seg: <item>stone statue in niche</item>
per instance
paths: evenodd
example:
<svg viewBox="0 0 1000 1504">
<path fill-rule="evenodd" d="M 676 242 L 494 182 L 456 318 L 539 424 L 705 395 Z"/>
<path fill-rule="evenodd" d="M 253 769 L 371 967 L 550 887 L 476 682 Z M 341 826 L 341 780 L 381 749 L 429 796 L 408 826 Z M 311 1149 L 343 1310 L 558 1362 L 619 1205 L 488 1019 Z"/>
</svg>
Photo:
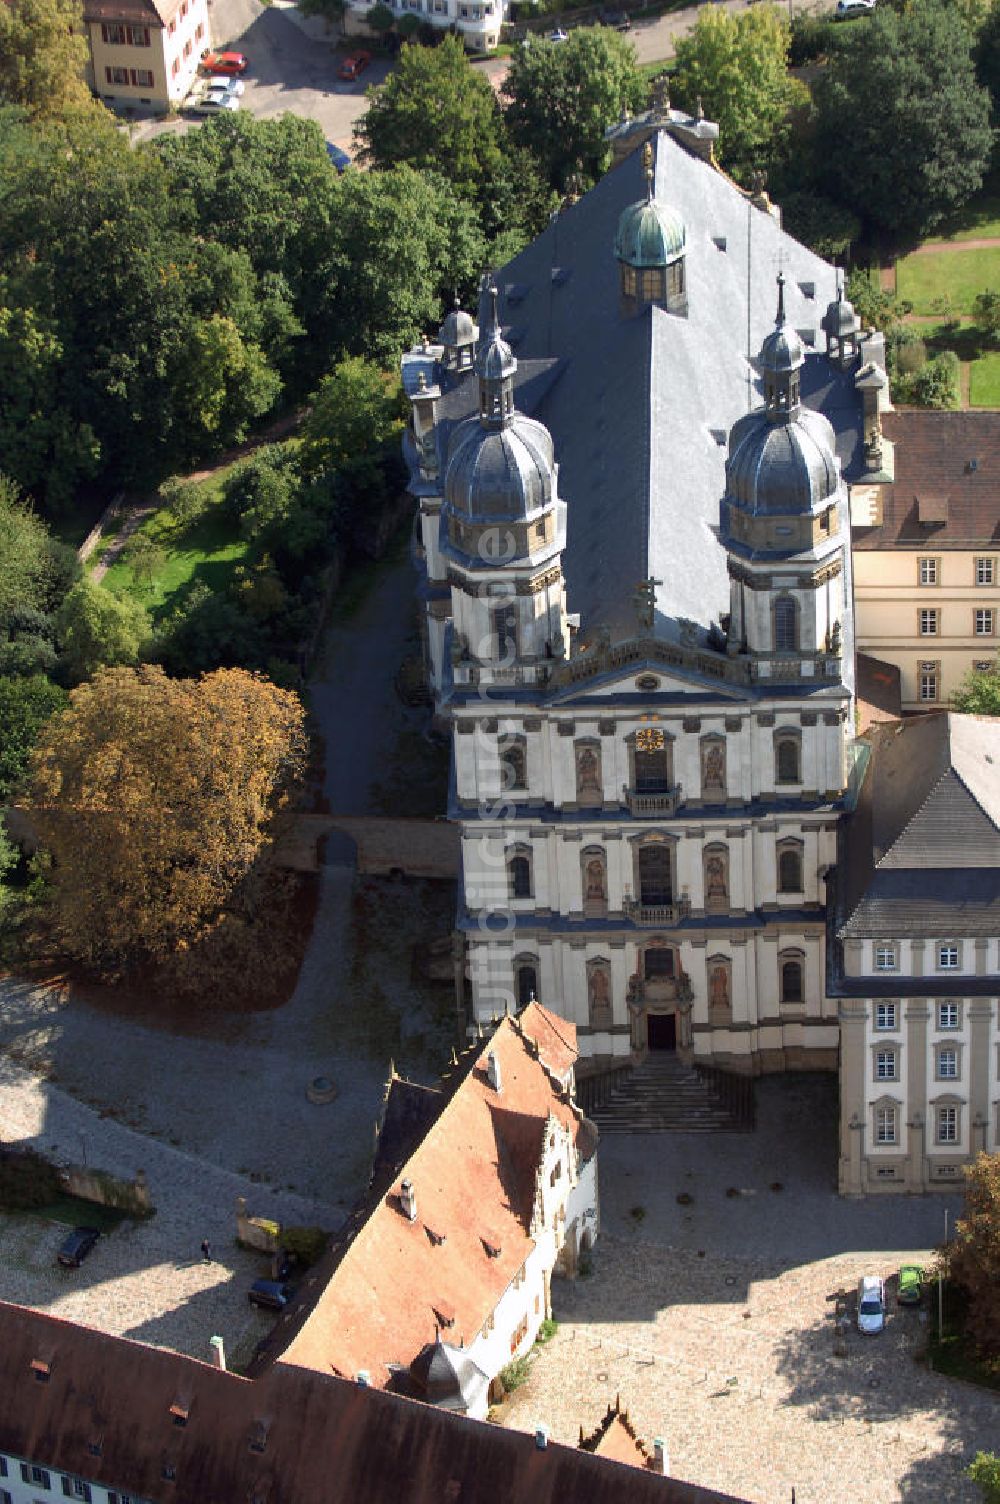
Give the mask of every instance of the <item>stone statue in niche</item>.
<svg viewBox="0 0 1000 1504">
<path fill-rule="evenodd" d="M 706 861 L 705 868 L 705 889 L 706 905 L 719 904 L 724 904 L 728 902 L 728 892 L 726 862 L 723 856 L 717 853 L 709 856 Z"/>
<path fill-rule="evenodd" d="M 582 747 L 577 750 L 577 786 L 579 795 L 601 793 L 600 766 L 598 754 L 592 747 Z"/>
<path fill-rule="evenodd" d="M 724 794 L 726 790 L 725 750 L 720 742 L 710 742 L 703 747 L 702 760 L 702 776 L 703 794 L 714 793 Z"/>
<path fill-rule="evenodd" d="M 586 867 L 586 874 L 585 897 L 587 902 L 606 902 L 605 870 L 603 861 L 596 857 L 588 860 Z"/>
<path fill-rule="evenodd" d="M 730 1001 L 728 970 L 726 964 L 718 963 L 712 966 L 710 973 L 709 998 L 709 1007 L 714 1010 L 729 1010 Z"/>
<path fill-rule="evenodd" d="M 603 966 L 594 966 L 589 972 L 589 1001 L 591 1013 L 594 1014 L 610 1012 L 611 1007 L 610 990 L 610 980 L 607 969 Z"/>
</svg>

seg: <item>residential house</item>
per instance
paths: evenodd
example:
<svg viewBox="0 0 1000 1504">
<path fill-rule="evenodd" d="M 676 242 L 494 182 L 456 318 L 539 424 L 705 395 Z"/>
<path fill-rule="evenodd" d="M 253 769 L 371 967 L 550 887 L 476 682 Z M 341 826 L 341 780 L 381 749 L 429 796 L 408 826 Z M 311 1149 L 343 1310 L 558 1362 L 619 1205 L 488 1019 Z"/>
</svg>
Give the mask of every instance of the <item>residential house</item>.
<svg viewBox="0 0 1000 1504">
<path fill-rule="evenodd" d="M 207 0 L 84 0 L 84 20 L 91 51 L 91 86 L 99 97 L 114 108 L 136 106 L 163 112 L 186 98 L 195 79 L 201 54 L 210 47 L 210 26 Z"/>
<path fill-rule="evenodd" d="M 981 1150 L 1000 1150 L 1000 720 L 940 713 L 871 729 L 872 753 L 856 811 L 842 834 L 828 991 L 840 1004 L 841 1189 L 847 1195 L 886 1190 L 917 1192 L 960 1185 L 963 1169 Z"/>
<path fill-rule="evenodd" d="M 860 649 L 900 668 L 902 710 L 910 712 L 946 707 L 969 673 L 995 666 L 1000 624 L 1000 423 L 995 413 L 910 411 L 887 412 L 881 426 L 894 462 L 884 480 L 867 480 L 852 491 L 856 637 Z"/>
<path fill-rule="evenodd" d="M 470 52 L 492 51 L 499 44 L 501 27 L 508 17 L 509 0 L 384 0 L 397 18 L 409 15 L 417 16 L 424 24 L 441 31 L 450 31 L 460 36 Z M 375 0 L 348 0 L 344 21 L 344 33 L 349 36 L 371 36 L 367 16 Z"/>
</svg>

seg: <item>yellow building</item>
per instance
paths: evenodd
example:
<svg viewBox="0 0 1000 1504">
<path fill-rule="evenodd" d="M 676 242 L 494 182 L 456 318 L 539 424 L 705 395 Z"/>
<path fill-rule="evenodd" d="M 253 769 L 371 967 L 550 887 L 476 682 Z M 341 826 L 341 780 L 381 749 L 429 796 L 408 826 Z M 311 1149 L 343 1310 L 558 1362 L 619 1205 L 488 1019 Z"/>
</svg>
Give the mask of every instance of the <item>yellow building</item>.
<svg viewBox="0 0 1000 1504">
<path fill-rule="evenodd" d="M 91 51 L 91 85 L 98 96 L 112 106 L 136 106 L 164 110 L 180 102 L 187 95 L 196 76 L 201 53 L 210 46 L 207 0 L 119 0 L 84 0 L 84 18 Z"/>
<path fill-rule="evenodd" d="M 881 420 L 882 434 L 892 447 L 892 479 L 852 487 L 852 506 L 856 643 L 860 651 L 900 668 L 903 711 L 928 710 L 948 704 L 970 671 L 990 667 L 996 658 L 1000 612 L 1000 413 L 909 411 L 887 412 Z"/>
</svg>

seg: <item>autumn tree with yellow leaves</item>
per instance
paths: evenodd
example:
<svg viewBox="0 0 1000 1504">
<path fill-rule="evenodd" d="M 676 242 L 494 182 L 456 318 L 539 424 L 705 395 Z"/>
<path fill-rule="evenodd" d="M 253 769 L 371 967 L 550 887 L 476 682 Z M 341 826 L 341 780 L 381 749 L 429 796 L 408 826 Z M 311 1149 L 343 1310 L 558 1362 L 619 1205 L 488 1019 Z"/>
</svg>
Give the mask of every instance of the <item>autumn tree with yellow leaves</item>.
<svg viewBox="0 0 1000 1504">
<path fill-rule="evenodd" d="M 32 764 L 33 819 L 41 845 L 50 855 L 53 935 L 61 952 L 104 980 L 117 980 L 138 969 L 181 964 L 224 932 L 228 938 L 214 956 L 238 964 L 242 938 L 258 945 L 267 917 L 266 885 L 261 884 L 273 840 L 275 818 L 288 803 L 302 773 L 306 748 L 303 708 L 297 696 L 243 670 L 221 670 L 196 679 L 170 679 L 156 666 L 106 668 L 71 693 L 68 707 L 47 724 Z"/>
</svg>

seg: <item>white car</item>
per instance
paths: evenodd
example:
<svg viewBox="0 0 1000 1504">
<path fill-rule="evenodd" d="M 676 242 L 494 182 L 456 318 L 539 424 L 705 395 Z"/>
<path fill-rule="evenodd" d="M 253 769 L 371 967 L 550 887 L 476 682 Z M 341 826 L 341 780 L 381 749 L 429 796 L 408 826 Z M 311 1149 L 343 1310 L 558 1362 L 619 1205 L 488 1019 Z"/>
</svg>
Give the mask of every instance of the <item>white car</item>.
<svg viewBox="0 0 1000 1504">
<path fill-rule="evenodd" d="M 884 1329 L 886 1316 L 886 1307 L 884 1283 L 881 1277 L 871 1275 L 860 1278 L 858 1286 L 858 1305 L 857 1322 L 859 1331 L 863 1334 L 878 1334 Z"/>
<path fill-rule="evenodd" d="M 844 20 L 871 13 L 876 9 L 876 0 L 838 0 L 835 15 L 835 20 Z"/>
<path fill-rule="evenodd" d="M 245 82 L 238 78 L 224 78 L 215 76 L 211 81 L 206 92 L 210 94 L 221 93 L 227 93 L 236 97 L 242 97 L 245 92 Z"/>
<path fill-rule="evenodd" d="M 220 91 L 210 90 L 196 99 L 190 107 L 195 114 L 209 115 L 225 111 L 234 111 L 239 110 L 240 106 L 239 98 L 228 91 Z"/>
</svg>

